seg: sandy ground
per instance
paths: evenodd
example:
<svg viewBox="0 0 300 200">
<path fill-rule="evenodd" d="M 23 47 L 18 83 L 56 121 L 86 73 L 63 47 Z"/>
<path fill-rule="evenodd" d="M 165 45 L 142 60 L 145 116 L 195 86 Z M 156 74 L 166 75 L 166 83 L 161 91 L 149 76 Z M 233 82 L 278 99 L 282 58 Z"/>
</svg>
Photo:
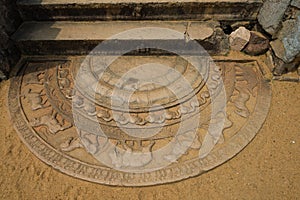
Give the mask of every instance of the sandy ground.
<svg viewBox="0 0 300 200">
<path fill-rule="evenodd" d="M 273 95 L 271 109 L 265 124 L 256 137 L 243 151 L 231 160 L 211 171 L 198 177 L 175 183 L 151 187 L 138 188 L 112 187 L 100 185 L 76 179 L 58 172 L 37 159 L 21 142 L 14 130 L 8 116 L 6 100 L 9 81 L 0 83 L 0 171 L 1 175 L 0 182 L 0 199 L 97 199 L 300 199 L 300 84 L 283 82 L 272 82 Z"/>
</svg>

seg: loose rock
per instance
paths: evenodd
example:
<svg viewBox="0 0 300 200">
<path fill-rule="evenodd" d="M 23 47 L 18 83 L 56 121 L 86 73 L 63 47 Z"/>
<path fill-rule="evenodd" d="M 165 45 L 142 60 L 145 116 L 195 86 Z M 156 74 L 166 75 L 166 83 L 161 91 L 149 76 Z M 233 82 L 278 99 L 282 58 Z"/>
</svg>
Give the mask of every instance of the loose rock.
<svg viewBox="0 0 300 200">
<path fill-rule="evenodd" d="M 260 55 L 266 53 L 269 48 L 269 41 L 264 35 L 260 33 L 255 31 L 250 31 L 251 34 L 249 42 L 246 46 L 243 51 L 248 54 L 253 56 Z"/>
<path fill-rule="evenodd" d="M 296 23 L 293 27 L 290 33 L 285 36 L 282 40 L 285 48 L 286 53 L 285 56 L 284 61 L 290 62 L 294 60 L 296 56 L 300 53 L 300 17 L 299 15 L 297 21 L 296 19 Z"/>
<path fill-rule="evenodd" d="M 283 27 L 281 31 L 278 34 L 278 39 L 271 42 L 271 46 L 274 52 L 278 58 L 282 59 L 285 63 L 289 63 L 293 61 L 297 56 L 300 52 L 300 16 L 298 16 L 297 20 L 288 20 L 283 23 Z"/>
<path fill-rule="evenodd" d="M 293 69 L 291 68 L 295 67 L 294 63 L 291 63 L 287 64 L 283 62 L 283 61 L 278 58 L 274 58 L 273 60 L 274 64 L 273 74 L 276 76 L 279 76 L 283 74 L 289 72 L 287 71 L 292 71 L 289 69 Z"/>
<path fill-rule="evenodd" d="M 293 62 L 287 63 L 286 63 L 276 56 L 277 55 L 272 54 L 272 58 L 273 66 L 274 66 L 273 73 L 275 76 L 279 76 L 283 74 L 288 72 L 295 71 L 299 65 L 300 61 L 300 57 L 296 58 Z"/>
<path fill-rule="evenodd" d="M 300 0 L 292 0 L 291 2 L 291 6 L 293 6 L 299 8 L 300 8 Z"/>
<path fill-rule="evenodd" d="M 263 5 L 259 13 L 258 18 L 259 23 L 261 24 L 265 31 L 266 31 L 272 35 L 274 35 L 277 31 L 280 26 L 280 24 L 285 12 L 289 5 L 291 0 L 266 0 Z"/>
<path fill-rule="evenodd" d="M 229 39 L 230 45 L 232 50 L 239 51 L 240 51 L 246 46 L 250 39 L 250 35 L 251 36 L 249 29 L 248 31 L 245 27 L 240 27 L 235 31 L 231 33 Z"/>
<path fill-rule="evenodd" d="M 272 49 L 276 56 L 282 60 L 284 60 L 285 54 L 286 54 L 284 45 L 282 41 L 278 39 L 273 41 L 270 44 L 272 48 Z"/>
</svg>

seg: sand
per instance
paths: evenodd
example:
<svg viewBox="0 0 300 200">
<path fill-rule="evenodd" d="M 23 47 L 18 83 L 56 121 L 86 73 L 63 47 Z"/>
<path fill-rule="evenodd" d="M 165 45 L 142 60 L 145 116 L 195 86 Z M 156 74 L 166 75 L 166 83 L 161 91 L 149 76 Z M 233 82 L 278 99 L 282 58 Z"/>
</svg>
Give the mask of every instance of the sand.
<svg viewBox="0 0 300 200">
<path fill-rule="evenodd" d="M 255 138 L 246 148 L 235 157 L 217 168 L 197 177 L 171 184 L 148 187 L 140 187 L 136 188 L 104 186 L 80 180 L 61 173 L 43 163 L 32 154 L 19 139 L 10 121 L 7 106 L 7 94 L 9 86 L 9 81 L 0 82 L 0 171 L 1 175 L 0 182 L 0 199 L 79 199 L 185 199 L 300 199 L 300 87 L 300 83 L 276 82 L 271 82 L 273 94 L 270 112 L 264 125 Z"/>
</svg>

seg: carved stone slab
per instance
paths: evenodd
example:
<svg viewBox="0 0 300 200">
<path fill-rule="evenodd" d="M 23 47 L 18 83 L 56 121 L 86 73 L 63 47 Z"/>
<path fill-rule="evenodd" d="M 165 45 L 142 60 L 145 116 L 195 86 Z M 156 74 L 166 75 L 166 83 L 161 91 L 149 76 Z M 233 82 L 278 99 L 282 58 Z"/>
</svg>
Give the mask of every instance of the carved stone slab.
<svg viewBox="0 0 300 200">
<path fill-rule="evenodd" d="M 193 66 L 183 59 L 175 56 L 148 56 L 144 57 L 122 56 L 110 65 L 99 80 L 99 87 L 94 87 L 90 90 L 85 89 L 89 86 L 88 80 L 97 79 L 96 68 L 100 61 L 91 59 L 87 60 L 83 57 L 25 58 L 19 68 L 11 82 L 8 101 L 11 118 L 20 137 L 30 150 L 39 158 L 46 163 L 64 173 L 85 180 L 102 184 L 124 186 L 145 186 L 172 182 L 198 175 L 223 163 L 237 154 L 252 140 L 262 125 L 266 117 L 270 103 L 271 91 L 268 82 L 264 79 L 259 62 L 252 60 L 235 60 L 227 57 L 214 59 L 214 64 L 210 63 L 209 77 L 202 77 L 193 70 Z M 159 76 L 150 76 L 158 82 L 164 80 L 165 86 L 150 84 L 142 84 L 136 79 L 125 79 L 121 83 L 117 81 L 127 72 L 148 62 L 161 63 L 175 69 L 179 75 L 184 77 L 194 91 L 193 95 L 184 91 L 177 96 L 165 89 L 177 84 L 180 78 L 175 75 L 170 76 L 170 71 L 161 71 Z M 226 113 L 217 113 L 217 117 L 212 117 L 214 96 L 218 96 L 219 91 L 210 92 L 208 82 L 216 88 L 222 81 L 225 91 Z M 110 102 L 112 97 L 111 92 L 116 87 L 122 94 L 127 91 L 135 91 L 129 100 L 129 111 L 124 110 L 121 105 L 112 106 Z M 188 131 L 182 134 L 176 134 L 182 121 L 188 121 L 192 119 L 194 124 L 199 124 L 192 137 Z M 87 75 L 86 81 L 74 83 L 80 67 L 91 69 Z M 180 152 L 176 145 L 160 152 L 168 154 L 162 156 L 156 152 L 173 141 L 179 141 L 179 147 L 184 147 L 185 152 Z M 221 135 L 217 136 L 208 128 L 217 124 L 219 120 L 224 120 Z M 92 128 L 95 124 L 99 125 L 107 136 L 94 134 Z M 76 120 L 83 122 L 91 129 L 85 130 L 75 125 Z M 168 161 L 168 165 L 154 170 L 146 170 L 154 167 Z M 151 74 L 146 65 L 141 71 Z M 137 134 L 127 134 L 127 131 L 133 131 Z M 163 111 L 155 105 L 162 105 Z M 106 147 L 110 153 L 104 154 Z M 108 142 L 113 146 L 107 147 Z M 157 130 L 156 134 L 150 133 Z"/>
</svg>

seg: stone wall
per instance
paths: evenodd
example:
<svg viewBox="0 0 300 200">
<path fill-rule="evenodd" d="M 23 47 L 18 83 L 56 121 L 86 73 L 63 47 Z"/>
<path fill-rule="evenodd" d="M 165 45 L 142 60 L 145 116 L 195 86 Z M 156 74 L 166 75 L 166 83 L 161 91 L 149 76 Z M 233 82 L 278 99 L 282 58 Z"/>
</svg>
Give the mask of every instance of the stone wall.
<svg viewBox="0 0 300 200">
<path fill-rule="evenodd" d="M 258 16 L 258 21 L 266 32 L 269 33 L 272 40 L 270 44 L 272 49 L 274 69 L 273 71 L 274 75 L 278 75 L 295 70 L 299 68 L 300 58 L 300 0 L 265 0 L 263 5 Z"/>
<path fill-rule="evenodd" d="M 15 0 L 0 0 L 0 80 L 5 79 L 7 78 L 10 70 L 12 66 L 16 64 L 20 57 L 20 54 L 18 50 L 15 46 L 13 42 L 10 38 L 10 36 L 14 33 L 21 23 L 22 21 L 16 8 L 16 5 Z"/>
</svg>

